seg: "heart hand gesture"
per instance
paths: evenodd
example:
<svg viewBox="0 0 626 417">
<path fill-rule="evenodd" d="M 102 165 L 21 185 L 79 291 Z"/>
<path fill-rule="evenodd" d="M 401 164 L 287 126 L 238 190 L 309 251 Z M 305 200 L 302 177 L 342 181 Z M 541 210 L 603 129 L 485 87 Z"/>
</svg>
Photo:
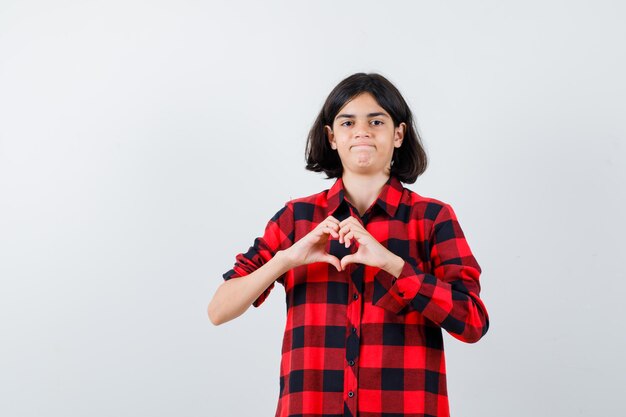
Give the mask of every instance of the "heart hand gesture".
<svg viewBox="0 0 626 417">
<path fill-rule="evenodd" d="M 319 224 L 310 232 L 292 245 L 286 251 L 292 267 L 309 264 L 317 262 L 324 262 L 334 265 L 338 271 L 341 271 L 341 265 L 338 258 L 326 252 L 325 247 L 330 237 L 339 238 L 339 226 L 340 222 L 331 215 Z"/>
<path fill-rule="evenodd" d="M 390 260 L 394 255 L 371 235 L 355 217 L 351 216 L 339 223 L 339 243 L 344 243 L 347 249 L 353 240 L 358 244 L 357 251 L 354 253 L 343 257 L 340 262 L 341 270 L 345 269 L 348 264 L 353 263 L 359 263 L 380 268 L 384 268 L 389 264 Z"/>
</svg>

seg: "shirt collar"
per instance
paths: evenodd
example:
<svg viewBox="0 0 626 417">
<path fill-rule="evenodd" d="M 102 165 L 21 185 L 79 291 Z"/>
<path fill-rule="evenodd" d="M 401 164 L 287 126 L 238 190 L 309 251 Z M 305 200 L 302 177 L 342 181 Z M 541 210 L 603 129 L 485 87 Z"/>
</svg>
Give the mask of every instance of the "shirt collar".
<svg viewBox="0 0 626 417">
<path fill-rule="evenodd" d="M 404 188 L 399 180 L 394 176 L 390 176 L 386 183 L 383 186 L 375 203 L 379 206 L 392 217 L 394 217 L 400 202 Z M 346 198 L 345 194 L 346 194 L 342 178 L 340 176 L 328 191 L 327 197 L 329 214 L 330 212 L 331 216 L 334 212 Z"/>
</svg>

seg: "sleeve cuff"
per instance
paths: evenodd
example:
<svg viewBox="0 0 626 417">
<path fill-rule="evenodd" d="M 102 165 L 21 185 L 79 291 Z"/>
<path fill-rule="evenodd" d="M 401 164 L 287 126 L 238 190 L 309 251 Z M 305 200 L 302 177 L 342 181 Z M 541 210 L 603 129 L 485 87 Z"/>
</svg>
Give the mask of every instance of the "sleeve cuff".
<svg viewBox="0 0 626 417">
<path fill-rule="evenodd" d="M 413 265 L 406 260 L 400 274 L 397 278 L 386 271 L 381 269 L 374 277 L 374 285 L 373 304 L 396 314 L 401 313 L 411 302 L 415 297 L 421 287 L 425 273 L 418 267 Z"/>
</svg>

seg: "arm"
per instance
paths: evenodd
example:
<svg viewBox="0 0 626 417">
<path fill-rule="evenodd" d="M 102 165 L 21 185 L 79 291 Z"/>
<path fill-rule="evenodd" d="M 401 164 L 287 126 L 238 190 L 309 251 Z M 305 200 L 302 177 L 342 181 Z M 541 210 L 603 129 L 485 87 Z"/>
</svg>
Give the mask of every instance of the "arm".
<svg viewBox="0 0 626 417">
<path fill-rule="evenodd" d="M 387 267 L 380 270 L 375 277 L 374 304 L 398 314 L 404 311 L 418 311 L 425 317 L 443 328 L 459 340 L 470 343 L 477 342 L 488 331 L 489 319 L 486 308 L 479 297 L 480 289 L 479 278 L 481 269 L 471 252 L 452 208 L 448 205 L 443 205 L 434 222 L 432 235 L 427 243 L 430 248 L 430 259 L 432 267 L 432 274 L 426 273 L 413 263 L 396 256 L 389 263 Z"/>
<path fill-rule="evenodd" d="M 286 272 L 291 268 L 289 263 L 284 255 L 284 251 L 278 251 L 276 255 L 258 269 L 251 273 L 244 279 L 230 279 L 222 283 L 214 295 L 208 306 L 208 314 L 210 320 L 215 326 L 229 321 L 243 314 L 275 280 Z"/>
<path fill-rule="evenodd" d="M 293 267 L 285 255 L 283 251 L 291 245 L 293 226 L 293 213 L 290 205 L 286 204 L 267 223 L 263 236 L 256 238 L 247 252 L 238 254 L 234 265 L 232 269 L 223 274 L 224 282 L 218 288 L 208 307 L 209 320 L 216 325 L 232 320 L 245 312 L 251 305 L 258 307 L 266 298 L 274 286 L 274 281 L 283 279 L 286 272 Z"/>
<path fill-rule="evenodd" d="M 318 224 L 314 229 L 294 243 L 294 216 L 292 207 L 286 204 L 268 223 L 263 237 L 255 239 L 254 244 L 247 253 L 237 255 L 235 266 L 222 276 L 227 281 L 219 287 L 209 305 L 208 312 L 211 322 L 216 325 L 223 323 L 237 317 L 247 310 L 251 304 L 257 307 L 263 302 L 273 287 L 276 280 L 284 280 L 286 272 L 298 266 L 318 262 L 328 262 L 340 270 L 340 260 L 325 251 L 325 247 L 330 236 L 338 237 L 339 221 L 331 216 Z M 244 275 L 246 279 L 238 279 Z"/>
</svg>

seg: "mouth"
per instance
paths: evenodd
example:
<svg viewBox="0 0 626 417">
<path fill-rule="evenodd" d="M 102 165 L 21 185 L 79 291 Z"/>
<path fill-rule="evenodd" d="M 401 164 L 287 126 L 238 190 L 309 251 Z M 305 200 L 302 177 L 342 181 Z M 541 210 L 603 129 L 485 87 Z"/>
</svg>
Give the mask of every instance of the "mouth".
<svg viewBox="0 0 626 417">
<path fill-rule="evenodd" d="M 351 149 L 356 148 L 366 149 L 367 148 L 373 148 L 373 145 L 355 145 L 351 147 Z"/>
</svg>

